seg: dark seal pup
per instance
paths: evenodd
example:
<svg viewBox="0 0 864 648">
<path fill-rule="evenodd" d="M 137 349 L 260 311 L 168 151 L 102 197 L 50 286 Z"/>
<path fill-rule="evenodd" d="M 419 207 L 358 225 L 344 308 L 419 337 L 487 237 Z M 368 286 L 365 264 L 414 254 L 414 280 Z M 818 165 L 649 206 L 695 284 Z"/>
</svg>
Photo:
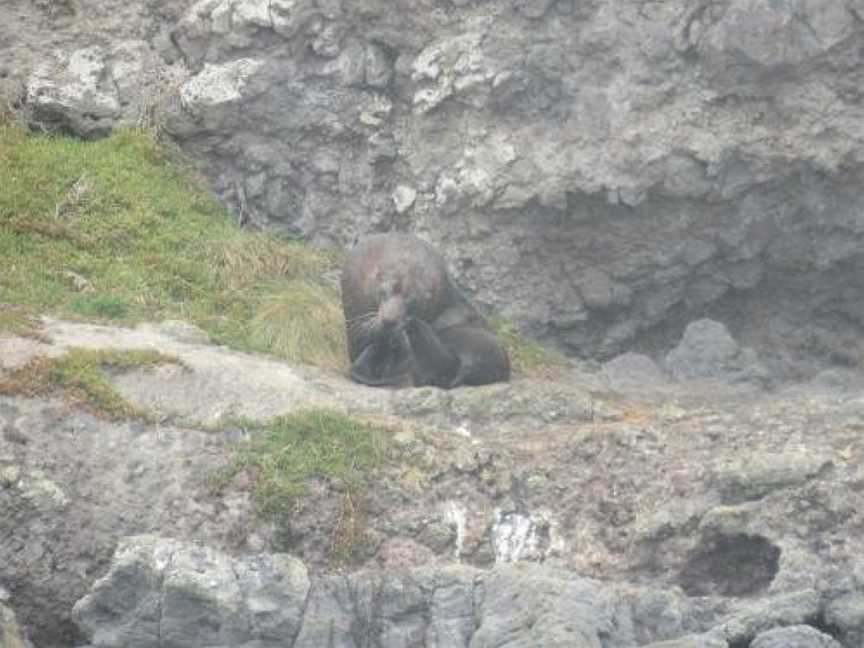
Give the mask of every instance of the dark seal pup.
<svg viewBox="0 0 864 648">
<path fill-rule="evenodd" d="M 342 268 L 341 287 L 352 379 L 360 383 L 374 386 L 433 385 L 448 389 L 463 385 L 478 385 L 509 380 L 510 368 L 508 355 L 478 310 L 451 281 L 443 257 L 427 243 L 411 235 L 391 233 L 369 236 L 358 243 L 350 252 Z"/>
</svg>

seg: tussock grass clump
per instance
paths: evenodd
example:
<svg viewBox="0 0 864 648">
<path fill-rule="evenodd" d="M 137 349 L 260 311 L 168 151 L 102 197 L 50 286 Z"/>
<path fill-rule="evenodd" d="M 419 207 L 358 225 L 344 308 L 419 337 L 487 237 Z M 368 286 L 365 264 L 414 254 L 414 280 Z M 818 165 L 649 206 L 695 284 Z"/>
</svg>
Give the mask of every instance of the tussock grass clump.
<svg viewBox="0 0 864 648">
<path fill-rule="evenodd" d="M 136 408 L 112 388 L 105 375 L 107 369 L 124 370 L 153 366 L 166 363 L 180 364 L 177 358 L 150 350 L 96 350 L 75 348 L 56 358 L 40 357 L 17 369 L 8 376 L 0 379 L 0 395 L 22 395 L 30 397 L 45 395 L 55 392 L 62 392 L 66 398 L 110 419 L 120 419 L 132 417 L 150 418 L 147 414 Z"/>
<path fill-rule="evenodd" d="M 263 281 L 271 281 L 275 279 L 295 279 L 312 277 L 327 271 L 332 265 L 332 260 L 320 252 L 295 242 L 283 242 L 261 233 L 251 233 L 213 242 L 209 247 L 207 252 L 208 260 L 222 282 L 234 288 L 245 288 Z"/>
<path fill-rule="evenodd" d="M 553 378 L 566 372 L 569 366 L 569 362 L 565 356 L 540 346 L 537 342 L 520 334 L 511 323 L 500 317 L 489 317 L 489 323 L 510 357 L 510 368 L 515 376 L 523 376 L 545 378 Z"/>
<path fill-rule="evenodd" d="M 98 141 L 82 141 L 63 137 L 30 135 L 19 126 L 0 121 L 0 290 L 0 333 L 21 333 L 43 312 L 66 318 L 132 323 L 144 320 L 185 319 L 205 329 L 215 341 L 245 350 L 271 352 L 293 360 L 339 366 L 334 359 L 345 357 L 343 323 L 332 316 L 338 305 L 337 291 L 321 278 L 336 263 L 332 257 L 302 245 L 240 230 L 178 155 L 143 131 L 125 130 Z"/>
<path fill-rule="evenodd" d="M 510 359 L 512 372 L 517 375 L 549 378 L 559 375 L 567 370 L 569 362 L 565 356 L 542 347 L 534 341 L 519 334 L 513 325 L 499 317 L 492 317 L 489 321 L 499 340 L 507 349 Z"/>
<path fill-rule="evenodd" d="M 254 346 L 265 349 L 293 361 L 316 365 L 336 370 L 344 367 L 346 362 L 344 349 L 346 344 L 342 307 L 332 298 L 332 290 L 313 281 L 298 279 L 276 286 L 263 298 L 257 311 L 251 322 L 251 339 Z"/>
<path fill-rule="evenodd" d="M 336 411 L 321 409 L 298 411 L 265 424 L 253 423 L 245 424 L 254 432 L 254 439 L 238 448 L 235 459 L 216 480 L 218 486 L 225 485 L 241 471 L 248 471 L 254 478 L 253 494 L 260 512 L 286 524 L 299 500 L 306 492 L 308 482 L 314 479 L 326 481 L 340 494 L 338 521 L 331 533 L 330 555 L 334 563 L 347 564 L 360 551 L 365 537 L 361 498 L 375 471 L 386 459 L 389 435 L 385 428 L 358 420 Z"/>
</svg>

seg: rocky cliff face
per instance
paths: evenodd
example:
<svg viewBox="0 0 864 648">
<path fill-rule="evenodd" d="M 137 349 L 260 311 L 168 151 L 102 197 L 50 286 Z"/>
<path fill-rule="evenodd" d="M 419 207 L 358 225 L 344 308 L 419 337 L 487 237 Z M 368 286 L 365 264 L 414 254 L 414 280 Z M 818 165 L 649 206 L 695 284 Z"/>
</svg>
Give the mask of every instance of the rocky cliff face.
<svg viewBox="0 0 864 648">
<path fill-rule="evenodd" d="M 864 572 L 860 556 L 862 468 L 860 376 L 834 369 L 804 387 L 757 395 L 702 385 L 693 392 L 663 384 L 667 377 L 764 384 L 826 364 L 857 365 L 861 360 L 864 143 L 864 4 L 859 0 L 736 0 L 637 2 L 626 0 L 143 0 L 8 0 L 0 3 L 0 94 L 34 126 L 96 137 L 119 125 L 142 125 L 171 137 L 193 158 L 240 221 L 326 245 L 343 245 L 366 231 L 413 230 L 442 248 L 462 286 L 530 332 L 579 356 L 605 358 L 633 348 L 665 358 L 664 368 L 633 352 L 618 357 L 584 385 L 522 383 L 475 391 L 367 393 L 338 379 L 284 371 L 246 357 L 196 365 L 202 349 L 180 349 L 193 373 L 114 376 L 116 384 L 134 403 L 169 416 L 173 425 L 105 424 L 53 400 L 5 399 L 0 403 L 0 502 L 5 503 L 0 575 L 23 622 L 45 646 L 196 645 L 198 629 L 209 645 L 378 645 L 505 646 L 504 618 L 519 618 L 511 634 L 526 645 L 702 647 L 859 646 L 864 636 Z M 370 497 L 368 568 L 455 568 L 341 577 L 320 575 L 333 494 L 325 488 L 292 521 L 292 545 L 306 566 L 265 553 L 280 546 L 277 530 L 255 521 L 242 483 L 217 497 L 194 479 L 227 452 L 228 439 L 200 429 L 225 408 L 254 417 L 296 408 L 301 396 L 356 412 L 401 417 L 424 428 L 432 440 L 405 440 L 429 461 L 428 483 L 387 474 Z M 143 533 L 169 535 L 260 558 L 235 559 L 172 541 L 128 539 L 108 566 L 120 537 Z M 56 322 L 45 331 L 57 348 L 86 344 L 92 331 Z M 0 371 L 16 365 L 12 347 L 50 353 L 34 340 L 13 340 L 0 356 Z M 510 570 L 503 562 L 549 562 L 551 569 Z M 139 333 L 99 331 L 99 346 L 116 334 L 129 346 Z M 72 618 L 71 605 L 108 570 Z M 277 566 L 291 576 L 272 592 Z M 207 568 L 216 588 L 197 582 Z M 629 396 L 598 398 L 609 387 Z M 239 367 L 257 380 L 233 380 Z"/>
<path fill-rule="evenodd" d="M 853 372 L 826 372 L 812 383 L 765 393 L 722 382 L 757 376 L 731 347 L 735 341 L 715 331 L 713 347 L 703 343 L 716 323 L 692 325 L 668 362 L 687 383 L 671 383 L 649 359 L 626 353 L 599 372 L 556 382 L 527 379 L 475 388 L 380 390 L 354 385 L 342 376 L 209 345 L 194 328 L 170 323 L 124 328 L 45 320 L 40 338 L 0 338 L 0 376 L 36 357 L 62 355 L 69 349 L 160 348 L 182 363 L 111 373 L 111 385 L 151 421 L 106 421 L 59 398 L 0 397 L 0 599 L 8 598 L 39 648 L 68 648 L 89 642 L 101 648 L 302 647 L 356 648 L 538 646 L 624 648 L 661 642 L 656 648 L 829 647 L 859 648 L 864 640 L 864 569 L 859 540 L 864 523 L 863 377 Z M 216 489 L 213 480 L 249 433 L 236 419 L 266 419 L 314 404 L 397 424 L 384 464 L 355 503 L 362 516 L 351 565 L 362 573 L 339 573 L 331 557 L 344 516 L 344 484 L 323 478 L 310 480 L 307 495 L 278 520 L 256 513 L 253 474 L 243 472 Z"/>
<path fill-rule="evenodd" d="M 66 1 L 6 4 L 0 11 L 9 48 L 0 48 L 0 60 L 34 123 L 59 124 L 85 135 L 97 135 L 121 121 L 142 121 L 162 128 L 199 162 L 215 189 L 243 220 L 324 244 L 342 244 L 367 231 L 401 229 L 419 232 L 444 249 L 462 285 L 530 332 L 581 356 L 608 357 L 628 348 L 662 350 L 697 315 L 710 314 L 762 351 L 779 373 L 808 372 L 802 356 L 854 365 L 860 358 L 862 239 L 864 220 L 859 191 L 864 174 L 863 5 L 859 0 L 784 2 L 757 0 L 634 2 L 627 0 L 404 0 L 220 0 L 81 3 Z"/>
<path fill-rule="evenodd" d="M 93 632 L 94 646 L 156 648 L 237 647 L 346 648 L 360 646 L 421 646 L 433 648 L 520 646 L 552 648 L 724 648 L 735 645 L 784 648 L 843 648 L 838 641 L 806 623 L 821 614 L 819 597 L 810 591 L 775 599 L 756 612 L 712 600 L 690 601 L 674 594 L 635 587 L 615 587 L 533 565 L 503 566 L 486 573 L 463 567 L 327 577 L 311 583 L 301 563 L 287 556 L 260 555 L 237 559 L 201 547 L 147 536 L 127 538 L 118 549 L 111 570 L 75 608 L 76 619 Z"/>
</svg>

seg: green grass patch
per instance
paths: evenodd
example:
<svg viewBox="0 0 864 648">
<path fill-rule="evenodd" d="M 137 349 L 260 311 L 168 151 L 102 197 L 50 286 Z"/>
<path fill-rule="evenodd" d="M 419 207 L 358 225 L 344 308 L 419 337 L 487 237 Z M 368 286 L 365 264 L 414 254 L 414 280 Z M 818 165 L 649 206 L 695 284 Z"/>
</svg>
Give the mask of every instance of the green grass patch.
<svg viewBox="0 0 864 648">
<path fill-rule="evenodd" d="M 71 319 L 106 320 L 127 324 L 145 320 L 184 319 L 204 328 L 215 341 L 240 349 L 273 353 L 292 360 L 345 368 L 344 323 L 332 315 L 339 309 L 338 292 L 321 277 L 336 266 L 336 259 L 307 247 L 239 229 L 176 152 L 159 144 L 145 132 L 125 130 L 97 142 L 30 134 L 18 126 L 0 121 L 0 314 L 0 333 L 19 333 L 42 313 Z"/>
<path fill-rule="evenodd" d="M 489 321 L 499 340 L 507 349 L 510 359 L 512 372 L 517 375 L 533 377 L 555 377 L 566 371 L 569 367 L 569 361 L 565 356 L 543 347 L 534 341 L 519 334 L 513 325 L 499 317 L 492 317 Z"/>
<path fill-rule="evenodd" d="M 331 532 L 331 559 L 337 564 L 348 564 L 358 552 L 364 539 L 361 499 L 376 469 L 383 465 L 387 455 L 389 431 L 384 427 L 360 421 L 337 411 L 315 409 L 301 411 L 278 418 L 268 423 L 244 423 L 253 433 L 253 440 L 240 446 L 234 460 L 216 479 L 216 487 L 223 487 L 242 471 L 246 471 L 252 476 L 254 497 L 260 511 L 276 521 L 287 522 L 300 497 L 305 494 L 309 481 L 314 479 L 326 481 L 340 498 L 338 522 Z"/>
<path fill-rule="evenodd" d="M 71 309 L 76 313 L 86 317 L 108 319 L 121 319 L 125 317 L 129 309 L 129 304 L 121 298 L 110 295 L 100 295 L 84 295 L 74 298 L 71 302 Z"/>
<path fill-rule="evenodd" d="M 22 395 L 30 397 L 50 394 L 54 392 L 61 392 L 70 400 L 88 407 L 92 411 L 111 419 L 120 419 L 132 417 L 150 418 L 146 413 L 136 408 L 112 388 L 105 374 L 106 370 L 128 370 L 134 368 L 151 367 L 159 364 L 170 363 L 179 364 L 179 360 L 174 357 L 150 350 L 95 350 L 75 348 L 56 358 L 40 357 L 17 369 L 8 376 L 0 379 L 0 395 Z"/>
</svg>

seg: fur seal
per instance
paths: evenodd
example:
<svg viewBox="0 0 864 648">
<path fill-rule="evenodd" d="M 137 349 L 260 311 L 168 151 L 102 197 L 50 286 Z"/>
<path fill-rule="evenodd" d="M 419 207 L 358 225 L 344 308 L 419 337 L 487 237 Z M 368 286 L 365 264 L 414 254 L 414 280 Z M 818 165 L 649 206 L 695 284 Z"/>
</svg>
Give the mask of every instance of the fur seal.
<svg viewBox="0 0 864 648">
<path fill-rule="evenodd" d="M 372 386 L 436 385 L 445 389 L 462 385 L 478 385 L 509 380 L 510 368 L 508 355 L 487 323 L 477 309 L 450 279 L 443 257 L 429 244 L 411 235 L 392 233 L 372 235 L 362 240 L 350 251 L 342 267 L 341 286 L 352 380 Z"/>
</svg>

